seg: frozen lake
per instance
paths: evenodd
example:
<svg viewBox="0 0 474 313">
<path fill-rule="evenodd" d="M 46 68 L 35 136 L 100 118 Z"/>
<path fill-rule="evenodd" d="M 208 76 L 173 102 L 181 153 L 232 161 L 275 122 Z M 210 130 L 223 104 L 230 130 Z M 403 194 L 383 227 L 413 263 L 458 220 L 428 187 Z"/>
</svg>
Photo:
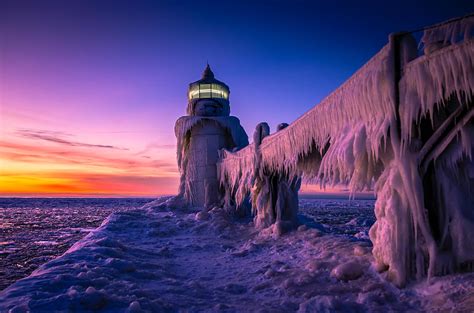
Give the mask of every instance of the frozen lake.
<svg viewBox="0 0 474 313">
<path fill-rule="evenodd" d="M 0 198 L 0 291 L 15 281 L 27 276 L 42 264 L 62 254 L 77 241 L 85 236 L 93 229 L 99 226 L 104 219 L 113 212 L 117 212 L 137 208 L 150 201 L 150 199 L 136 198 Z M 334 233 L 361 236 L 365 236 L 370 226 L 374 221 L 373 208 L 374 200 L 352 200 L 332 198 L 325 199 L 308 196 L 302 196 L 300 202 L 300 213 L 305 221 L 313 219 Z"/>
<path fill-rule="evenodd" d="M 132 208 L 139 208 L 151 199 L 120 198 L 0 198 L 0 291 L 15 281 L 28 275 L 40 265 L 62 254 L 73 244 L 92 230 L 99 226 L 104 219 L 113 212 L 123 211 Z"/>
<path fill-rule="evenodd" d="M 373 222 L 373 200 L 362 200 L 301 198 L 299 219 L 303 224 L 295 231 L 280 236 L 268 228 L 257 232 L 251 219 L 236 219 L 227 209 L 216 207 L 207 212 L 166 204 L 162 198 L 137 209 L 142 203 L 124 199 L 104 199 L 102 204 L 77 205 L 76 218 L 84 217 L 83 226 L 70 225 L 73 217 L 57 220 L 61 227 L 49 226 L 50 237 L 35 235 L 26 232 L 16 237 L 30 238 L 30 246 L 41 247 L 69 246 L 59 232 L 53 237 L 54 232 L 61 228 L 83 229 L 79 236 L 89 234 L 72 245 L 63 255 L 39 266 L 30 276 L 19 280 L 0 292 L 0 311 L 25 312 L 60 312 L 83 311 L 120 312 L 445 312 L 468 312 L 474 302 L 474 273 L 455 274 L 412 282 L 400 290 L 390 283 L 387 272 L 378 273 L 375 267 L 367 232 Z M 29 259 L 41 257 L 42 250 L 38 248 L 32 252 L 11 251 L 7 257 Z M 91 225 L 101 221 L 93 211 L 105 212 L 102 206 L 114 212 L 101 223 L 100 227 L 90 231 Z M 56 204 L 44 209 L 43 214 L 51 218 L 55 208 L 64 207 L 62 213 L 68 217 L 67 206 Z M 24 220 L 30 220 L 41 211 L 39 205 L 33 205 Z M 53 198 L 45 203 L 55 203 Z M 54 224 L 54 219 L 47 224 Z"/>
</svg>

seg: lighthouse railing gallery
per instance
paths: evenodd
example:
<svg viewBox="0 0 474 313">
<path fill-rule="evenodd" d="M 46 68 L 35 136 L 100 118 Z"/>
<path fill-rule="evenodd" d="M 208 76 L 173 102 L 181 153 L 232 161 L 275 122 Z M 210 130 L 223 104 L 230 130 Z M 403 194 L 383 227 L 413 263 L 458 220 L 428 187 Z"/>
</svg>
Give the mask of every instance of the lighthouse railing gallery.
<svg viewBox="0 0 474 313">
<path fill-rule="evenodd" d="M 269 136 L 267 124 L 258 125 L 253 143 L 237 152 L 222 151 L 218 169 L 220 182 L 225 190 L 227 205 L 238 207 L 250 196 L 255 215 L 258 226 L 267 227 L 269 223 L 294 222 L 292 214 L 280 214 L 270 196 L 261 194 L 275 192 L 275 176 L 278 182 L 283 181 L 290 194 L 299 188 L 295 178 L 325 184 L 347 184 L 353 192 L 367 189 L 374 190 L 377 196 L 375 207 L 376 223 L 369 229 L 377 271 L 388 271 L 388 276 L 396 285 L 403 286 L 408 280 L 474 269 L 474 165 L 472 157 L 474 146 L 474 35 L 474 16 L 470 15 L 425 28 L 419 46 L 412 32 L 392 34 L 384 47 L 344 83 L 317 105 L 284 129 Z M 419 47 L 424 47 L 424 52 L 417 51 Z"/>
</svg>

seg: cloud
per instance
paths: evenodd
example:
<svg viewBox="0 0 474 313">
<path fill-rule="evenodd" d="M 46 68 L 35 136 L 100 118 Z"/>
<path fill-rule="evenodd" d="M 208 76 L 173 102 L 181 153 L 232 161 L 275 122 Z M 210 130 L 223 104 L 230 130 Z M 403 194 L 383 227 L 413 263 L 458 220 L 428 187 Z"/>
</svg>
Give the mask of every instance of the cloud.
<svg viewBox="0 0 474 313">
<path fill-rule="evenodd" d="M 32 139 L 37 140 L 42 140 L 64 145 L 71 146 L 79 147 L 98 148 L 110 149 L 121 150 L 128 150 L 130 149 L 114 146 L 112 145 L 94 144 L 87 143 L 70 140 L 64 137 L 70 137 L 73 135 L 65 133 L 54 131 L 37 130 L 29 129 L 18 129 L 16 134 L 24 138 Z"/>
<path fill-rule="evenodd" d="M 131 151 L 116 151 L 125 150 L 114 146 L 90 144 L 74 140 L 74 136 L 65 132 L 27 129 L 17 129 L 14 133 L 17 137 L 0 138 L 0 195 L 38 195 L 43 194 L 66 195 L 138 195 L 143 196 L 175 193 L 179 182 L 179 174 L 174 156 L 167 152 L 159 157 L 155 157 L 148 155 L 138 155 Z M 152 144 L 149 149 L 157 149 L 158 144 Z M 44 144 L 49 141 L 55 144 Z"/>
<path fill-rule="evenodd" d="M 150 152 L 155 149 L 176 149 L 176 144 L 163 144 L 155 143 L 151 143 L 147 145 L 144 150 L 138 152 L 134 155 L 139 155 L 146 154 Z"/>
<path fill-rule="evenodd" d="M 79 165 L 84 170 L 88 169 L 89 171 L 93 169 L 98 170 L 119 170 L 128 174 L 135 173 L 142 175 L 153 175 L 159 173 L 177 175 L 178 172 L 176 163 L 174 159 L 161 159 L 143 158 L 131 155 L 123 154 L 111 156 L 100 152 L 104 152 L 104 150 L 99 150 L 85 151 L 61 146 L 57 147 L 44 145 L 24 144 L 0 140 L 0 159 L 9 162 L 23 162 L 38 166 L 43 165 L 52 167 L 65 166 L 77 169 Z"/>
<path fill-rule="evenodd" d="M 29 111 L 26 112 L 4 107 L 1 107 L 1 113 L 5 118 L 6 116 L 9 121 L 13 121 L 19 124 L 21 123 L 24 124 L 39 123 L 45 125 L 58 125 L 58 119 L 55 119 L 48 115 L 44 115 L 34 114 Z"/>
</svg>

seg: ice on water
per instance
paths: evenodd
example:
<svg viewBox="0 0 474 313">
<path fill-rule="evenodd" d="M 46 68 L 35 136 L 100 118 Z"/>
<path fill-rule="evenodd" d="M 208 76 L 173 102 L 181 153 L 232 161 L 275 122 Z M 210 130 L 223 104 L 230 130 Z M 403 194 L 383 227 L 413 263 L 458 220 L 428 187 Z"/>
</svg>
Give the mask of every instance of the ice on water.
<svg viewBox="0 0 474 313">
<path fill-rule="evenodd" d="M 356 236 L 361 231 L 367 232 L 373 218 L 373 200 L 352 201 L 337 199 L 301 199 L 302 223 L 298 230 L 277 238 L 274 233 L 257 232 L 250 219 L 237 219 L 225 209 L 216 207 L 207 212 L 171 207 L 163 200 L 157 200 L 139 209 L 111 214 L 99 227 L 69 249 L 64 255 L 43 265 L 30 276 L 15 283 L 0 294 L 0 311 L 24 312 L 28 310 L 47 311 L 101 310 L 105 312 L 148 312 L 208 311 L 237 312 L 265 311 L 280 312 L 363 312 L 429 310 L 440 305 L 439 309 L 467 305 L 468 291 L 474 287 L 473 275 L 443 277 L 433 281 L 430 288 L 424 288 L 424 282 L 399 290 L 379 276 L 374 267 L 370 240 Z"/>
</svg>

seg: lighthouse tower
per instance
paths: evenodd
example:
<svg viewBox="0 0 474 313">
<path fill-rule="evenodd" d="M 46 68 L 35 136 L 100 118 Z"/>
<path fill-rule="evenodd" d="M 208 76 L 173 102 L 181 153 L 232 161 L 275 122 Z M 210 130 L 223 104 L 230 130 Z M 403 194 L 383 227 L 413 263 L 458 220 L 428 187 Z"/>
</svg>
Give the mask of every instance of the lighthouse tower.
<svg viewBox="0 0 474 313">
<path fill-rule="evenodd" d="M 186 203 L 193 206 L 207 207 L 221 203 L 222 198 L 217 177 L 217 163 L 220 149 L 230 149 L 241 148 L 248 145 L 248 137 L 241 125 L 239 119 L 230 115 L 230 108 L 229 101 L 230 89 L 226 84 L 216 79 L 208 63 L 203 73 L 201 79 L 189 85 L 188 94 L 187 116 L 183 116 L 176 121 L 175 130 L 178 143 L 177 152 L 178 165 L 180 172 L 180 179 L 179 196 L 183 197 Z"/>
</svg>

